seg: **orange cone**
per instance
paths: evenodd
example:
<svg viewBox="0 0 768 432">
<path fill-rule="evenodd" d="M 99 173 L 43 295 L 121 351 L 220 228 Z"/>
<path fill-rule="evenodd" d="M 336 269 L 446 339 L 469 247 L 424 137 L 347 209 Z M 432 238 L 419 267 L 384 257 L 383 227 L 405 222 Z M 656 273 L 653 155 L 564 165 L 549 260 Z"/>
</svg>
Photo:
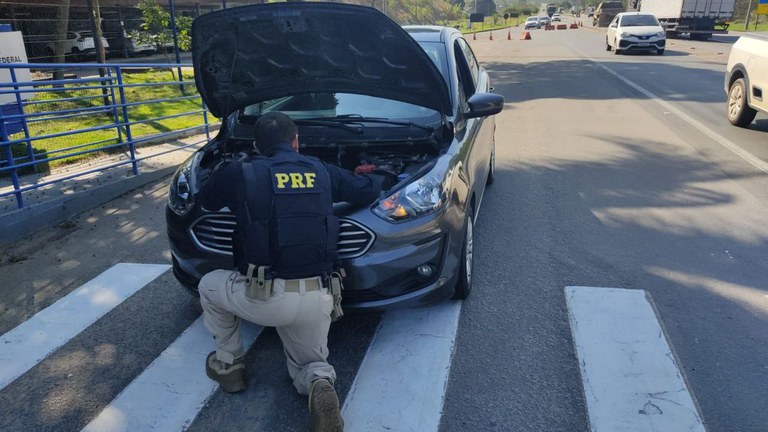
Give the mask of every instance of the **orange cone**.
<svg viewBox="0 0 768 432">
<path fill-rule="evenodd" d="M 530 32 L 526 31 L 521 34 L 521 36 L 520 40 L 532 40 Z"/>
<path fill-rule="evenodd" d="M 490 32 L 490 40 L 493 40 L 493 34 L 494 33 Z"/>
<path fill-rule="evenodd" d="M 509 29 L 508 34 L 507 40 L 511 40 L 511 29 L 510 31 Z"/>
</svg>

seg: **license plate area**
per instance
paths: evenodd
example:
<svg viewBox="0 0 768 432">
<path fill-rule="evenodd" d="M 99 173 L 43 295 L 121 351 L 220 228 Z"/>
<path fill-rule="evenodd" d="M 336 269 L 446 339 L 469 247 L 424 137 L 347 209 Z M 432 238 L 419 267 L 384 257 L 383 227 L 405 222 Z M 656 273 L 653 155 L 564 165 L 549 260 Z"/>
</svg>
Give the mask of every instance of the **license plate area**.
<svg viewBox="0 0 768 432">
<path fill-rule="evenodd" d="M 650 46 L 649 42 L 640 42 L 639 41 L 638 46 L 642 47 L 646 47 Z"/>
</svg>

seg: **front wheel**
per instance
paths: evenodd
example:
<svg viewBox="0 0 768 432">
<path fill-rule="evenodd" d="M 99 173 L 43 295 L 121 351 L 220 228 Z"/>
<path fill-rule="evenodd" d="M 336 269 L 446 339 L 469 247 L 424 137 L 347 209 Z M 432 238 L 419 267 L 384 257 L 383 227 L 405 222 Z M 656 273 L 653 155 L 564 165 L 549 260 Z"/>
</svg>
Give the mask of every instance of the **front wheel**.
<svg viewBox="0 0 768 432">
<path fill-rule="evenodd" d="M 611 51 L 612 49 L 611 45 L 608 43 L 608 39 L 606 37 L 606 51 Z"/>
<path fill-rule="evenodd" d="M 753 121 L 756 115 L 756 111 L 750 107 L 747 102 L 746 84 L 744 78 L 739 78 L 732 83 L 729 89 L 728 98 L 728 119 L 731 124 L 741 127 L 745 127 Z"/>
<path fill-rule="evenodd" d="M 464 300 L 470 295 L 472 287 L 473 255 L 473 237 L 474 211 L 472 207 L 468 207 L 464 241 L 462 248 L 459 274 L 459 278 L 455 287 L 453 298 L 459 300 Z"/>
</svg>

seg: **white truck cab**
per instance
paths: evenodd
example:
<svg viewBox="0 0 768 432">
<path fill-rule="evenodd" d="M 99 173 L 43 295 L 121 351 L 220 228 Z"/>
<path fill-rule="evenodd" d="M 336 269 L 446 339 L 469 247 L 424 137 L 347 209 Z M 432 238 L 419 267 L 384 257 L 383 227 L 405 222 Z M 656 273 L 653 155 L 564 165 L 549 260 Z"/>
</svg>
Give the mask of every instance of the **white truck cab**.
<svg viewBox="0 0 768 432">
<path fill-rule="evenodd" d="M 758 111 L 768 114 L 768 95 L 764 94 L 768 89 L 768 35 L 749 33 L 739 38 L 732 48 L 727 65 L 725 80 L 725 90 L 728 95 L 728 119 L 734 126 L 745 127 L 753 121 Z"/>
</svg>

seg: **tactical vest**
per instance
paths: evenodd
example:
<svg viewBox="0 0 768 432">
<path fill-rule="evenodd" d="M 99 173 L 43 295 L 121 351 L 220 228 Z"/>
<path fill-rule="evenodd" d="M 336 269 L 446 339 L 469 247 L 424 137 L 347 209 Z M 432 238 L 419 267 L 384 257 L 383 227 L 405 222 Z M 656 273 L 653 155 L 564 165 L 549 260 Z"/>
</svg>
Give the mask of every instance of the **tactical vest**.
<svg viewBox="0 0 768 432">
<path fill-rule="evenodd" d="M 241 164 L 245 186 L 245 202 L 237 215 L 238 219 L 239 241 L 233 246 L 242 248 L 240 256 L 244 258 L 238 265 L 238 269 L 244 274 L 249 264 L 270 266 L 274 278 L 293 279 L 317 276 L 332 271 L 337 260 L 337 245 L 339 226 L 338 218 L 333 215 L 331 183 L 328 173 L 320 161 L 291 152 L 277 152 L 272 158 L 255 158 Z"/>
</svg>

